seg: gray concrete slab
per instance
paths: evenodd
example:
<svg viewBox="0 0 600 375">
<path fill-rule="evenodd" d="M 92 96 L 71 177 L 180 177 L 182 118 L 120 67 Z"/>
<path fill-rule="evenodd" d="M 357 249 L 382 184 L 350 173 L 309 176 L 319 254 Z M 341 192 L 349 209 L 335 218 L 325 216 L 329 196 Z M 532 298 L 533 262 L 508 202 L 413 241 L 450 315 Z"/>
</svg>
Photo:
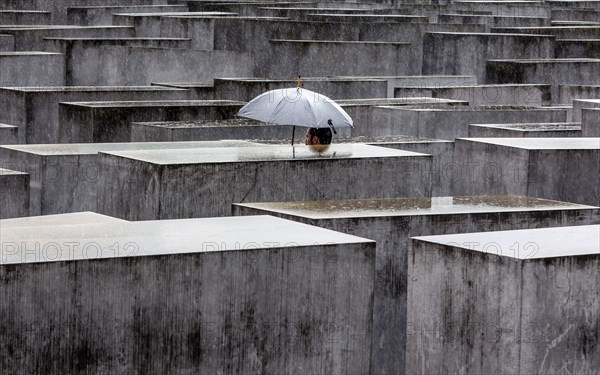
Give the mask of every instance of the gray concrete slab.
<svg viewBox="0 0 600 375">
<path fill-rule="evenodd" d="M 225 141 L 221 142 L 193 142 L 131 143 L 103 143 L 32 145 L 17 145 L 0 147 L 0 167 L 26 172 L 30 174 L 31 189 L 29 194 L 30 200 L 29 206 L 31 215 L 41 215 L 88 211 L 96 211 L 97 189 L 100 176 L 100 167 L 97 156 L 99 152 L 148 149 L 173 149 L 242 146 L 250 143 L 241 141 Z"/>
<path fill-rule="evenodd" d="M 4 145 L 5 144 L 18 144 L 19 142 L 18 131 L 18 127 L 13 125 L 3 124 L 0 123 L 0 144 Z"/>
<path fill-rule="evenodd" d="M 16 25 L 2 28 L 1 32 L 4 34 L 14 35 L 15 51 L 43 51 L 45 47 L 44 38 L 53 37 L 85 37 L 108 38 L 131 37 L 135 37 L 135 31 L 132 27 L 118 26 L 93 26 L 87 27 L 67 25 L 21 25 L 23 26 Z"/>
<path fill-rule="evenodd" d="M 582 125 L 582 137 L 600 137 L 600 109 L 596 108 L 584 108 L 581 113 Z"/>
<path fill-rule="evenodd" d="M 39 11 L 29 10 L 0 10 L 0 25 L 46 25 L 50 24 L 51 14 L 50 12 Z"/>
<path fill-rule="evenodd" d="M 39 228 L 12 228 L 1 233 L 3 256 L 0 272 L 4 281 L 0 289 L 4 302 L 0 308 L 4 318 L 0 324 L 11 345 L 26 345 L 29 349 L 16 355 L 5 345 L 0 351 L 5 371 L 34 373 L 50 368 L 67 373 L 73 368 L 71 350 L 65 355 L 65 346 L 84 354 L 77 363 L 91 371 L 167 373 L 196 372 L 208 373 L 261 371 L 267 373 L 313 373 L 323 371 L 333 374 L 368 373 L 370 362 L 369 351 L 372 326 L 373 278 L 375 242 L 361 238 L 266 216 L 250 218 L 222 218 L 132 223 L 105 223 L 53 226 L 43 230 Z M 155 355 L 165 347 L 171 347 L 169 354 Z M 40 337 L 56 343 L 49 348 Z"/>
<path fill-rule="evenodd" d="M 429 96 L 437 98 L 442 98 L 468 101 L 471 106 L 496 105 L 533 106 L 539 106 L 551 104 L 550 85 L 531 85 L 508 84 L 504 85 L 479 85 L 444 87 L 437 86 L 407 87 L 396 87 L 394 94 L 395 97 L 408 97 Z"/>
<path fill-rule="evenodd" d="M 161 122 L 131 123 L 131 142 L 196 141 L 208 141 L 232 139 L 253 140 L 270 140 L 274 139 L 291 141 L 293 133 L 296 144 L 303 144 L 305 140 L 306 128 L 299 127 L 294 131 L 292 126 L 267 124 L 256 121 L 241 119 L 233 119 L 229 120 L 213 120 L 178 122 Z M 351 136 L 351 128 L 343 128 L 338 130 L 334 138 Z"/>
<path fill-rule="evenodd" d="M 439 14 L 437 18 L 438 22 L 444 23 L 461 24 L 480 24 L 484 25 L 488 28 L 495 27 L 504 27 L 527 26 L 531 27 L 550 26 L 550 22 L 549 18 L 539 17 L 505 16 L 492 15 L 458 14 Z"/>
<path fill-rule="evenodd" d="M 122 100 L 182 100 L 189 99 L 189 90 L 144 86 L 105 86 L 101 87 L 81 86 L 65 86 L 49 87 L 0 87 L 0 122 L 16 125 L 23 129 L 20 133 L 20 143 L 59 143 L 59 102 Z"/>
<path fill-rule="evenodd" d="M 521 33 L 535 35 L 552 35 L 559 39 L 596 39 L 600 38 L 600 26 L 578 26 L 571 25 L 567 26 L 534 27 L 493 28 L 491 30 L 492 32 L 501 33 Z"/>
<path fill-rule="evenodd" d="M 230 215 L 232 203 L 252 201 L 300 200 L 354 198 L 381 198 L 431 195 L 431 178 L 426 172 L 431 166 L 431 156 L 423 154 L 358 144 L 335 144 L 319 146 L 264 145 L 244 147 L 153 151 L 106 152 L 99 155 L 101 165 L 98 196 L 98 212 L 130 220 L 163 219 L 176 218 L 222 216 Z"/>
<path fill-rule="evenodd" d="M 388 86 L 388 98 L 394 97 L 397 89 L 406 90 L 417 90 L 430 87 L 443 88 L 461 86 L 470 86 L 477 85 L 477 78 L 473 76 L 447 75 L 449 76 L 439 75 L 427 75 L 424 76 L 391 77 Z"/>
<path fill-rule="evenodd" d="M 6 231 L 15 228 L 26 228 L 30 229 L 35 228 L 46 230 L 50 227 L 57 227 L 71 225 L 85 225 L 92 224 L 115 223 L 127 223 L 127 221 L 89 211 L 87 212 L 81 212 L 39 216 L 32 216 L 9 219 L 5 219 L 0 222 L 0 231 Z"/>
<path fill-rule="evenodd" d="M 67 23 L 73 25 L 89 26 L 96 25 L 112 25 L 112 18 L 114 13 L 131 13 L 162 12 L 184 12 L 188 10 L 187 5 L 147 5 L 121 6 L 115 5 L 117 6 L 81 6 L 69 7 L 67 10 Z"/>
<path fill-rule="evenodd" d="M 457 166 L 457 172 L 453 181 L 453 192 L 457 195 L 498 194 L 518 194 L 585 204 L 600 205 L 600 138 L 468 138 L 455 140 L 455 162 Z"/>
<path fill-rule="evenodd" d="M 253 67 L 254 59 L 253 54 L 234 51 L 209 51 L 203 50 L 118 46 L 101 46 L 90 49 L 82 48 L 74 48 L 66 58 L 73 58 L 71 69 L 66 72 L 65 81 L 70 85 L 94 85 L 98 86 L 123 85 L 148 85 L 152 82 L 163 81 L 169 82 L 186 81 L 206 83 L 211 84 L 214 77 L 223 76 L 248 76 L 253 74 Z M 94 53 L 86 54 L 86 50 Z"/>
<path fill-rule="evenodd" d="M 15 48 L 14 43 L 14 37 L 11 35 L 4 35 L 0 34 L 0 52 L 14 52 Z"/>
<path fill-rule="evenodd" d="M 469 137 L 474 138 L 490 137 L 491 138 L 539 138 L 554 137 L 558 138 L 563 137 L 582 137 L 582 127 L 581 123 L 569 122 L 571 123 L 530 123 L 508 124 L 469 124 Z"/>
<path fill-rule="evenodd" d="M 488 60 L 486 64 L 486 81 L 489 83 L 511 83 L 552 84 L 551 94 L 553 98 L 559 96 L 559 85 L 564 84 L 569 84 L 596 85 L 600 84 L 600 77 L 597 73 L 600 68 L 600 59 L 545 59 L 541 60 Z"/>
<path fill-rule="evenodd" d="M 538 17 L 549 18 L 551 9 L 549 6 L 540 1 L 499 1 L 461 0 L 457 1 L 453 2 L 453 9 L 479 12 L 484 11 L 489 12 L 494 15 L 506 16 L 529 17 Z"/>
<path fill-rule="evenodd" d="M 191 48 L 190 39 L 180 38 L 138 38 L 134 37 L 130 38 L 88 38 L 66 37 L 52 37 L 48 38 L 44 38 L 46 51 L 56 52 L 61 53 L 66 55 L 71 54 L 72 59 L 79 58 L 73 54 L 73 49 L 81 49 L 83 53 L 93 53 L 94 48 L 100 46 L 118 46 L 141 47 L 166 48 Z M 66 66 L 67 71 L 73 67 Z"/>
<path fill-rule="evenodd" d="M 568 105 L 572 105 L 574 99 L 591 99 L 600 98 L 600 85 L 583 85 L 585 84 L 575 85 L 564 84 L 562 85 L 558 85 L 559 97 L 558 103 Z"/>
<path fill-rule="evenodd" d="M 600 38 L 598 39 L 566 40 L 556 40 L 555 53 L 556 58 L 600 58 Z"/>
<path fill-rule="evenodd" d="M 546 35 L 540 35 L 489 33 L 428 33 L 423 36 L 423 74 L 471 75 L 475 75 L 480 83 L 486 83 L 485 61 L 493 59 L 531 59 L 554 58 L 555 54 L 554 47 L 555 37 Z"/>
<path fill-rule="evenodd" d="M 442 108 L 428 108 L 424 106 L 420 108 L 413 108 L 385 106 L 373 107 L 373 119 L 370 127 L 362 130 L 369 135 L 379 135 L 398 134 L 409 135 L 422 138 L 453 140 L 458 137 L 464 137 L 468 135 L 469 124 L 478 123 L 495 123 L 540 122 L 565 122 L 567 114 L 566 109 L 554 109 L 534 107 L 495 106 L 469 107 L 461 107 L 457 106 Z M 362 129 L 356 126 L 355 133 Z"/>
<path fill-rule="evenodd" d="M 0 71 L 0 86 L 51 86 L 64 85 L 65 80 L 64 69 L 64 55 L 56 53 L 38 52 L 0 52 L 0 65 L 2 68 Z"/>
<path fill-rule="evenodd" d="M 29 207 L 29 174 L 23 172 L 0 168 L 0 219 L 6 219 L 10 218 L 28 216 L 30 212 Z"/>
<path fill-rule="evenodd" d="M 406 274 L 411 265 L 407 265 L 410 237 L 422 235 L 488 231 L 555 226 L 594 224 L 600 222 L 600 208 L 518 196 L 473 196 L 469 197 L 444 197 L 417 199 L 336 200 L 330 201 L 249 203 L 234 205 L 234 213 L 238 215 L 272 215 L 371 239 L 377 241 L 373 344 L 371 373 L 381 374 L 385 373 L 396 374 L 404 373 L 404 357 L 407 333 L 411 333 L 411 320 L 407 320 L 407 290 L 414 281 Z M 421 305 L 408 305 L 409 311 L 417 310 Z M 421 314 L 428 315 L 428 310 L 420 310 Z"/>
<path fill-rule="evenodd" d="M 572 117 L 573 121 L 577 122 L 581 122 L 581 113 L 583 108 L 600 108 L 600 98 L 596 99 L 573 99 L 573 108 Z"/>
<path fill-rule="evenodd" d="M 600 358 L 589 339 L 598 335 L 597 306 L 596 302 L 600 296 L 597 270 L 600 263 L 600 225 L 487 232 L 418 237 L 414 238 L 409 256 L 409 276 L 412 280 L 408 288 L 410 332 L 407 341 L 407 373 L 417 373 L 466 371 L 476 373 L 554 373 L 561 371 L 580 373 L 594 373 Z"/>
<path fill-rule="evenodd" d="M 131 123 L 136 122 L 168 120 L 175 121 L 208 120 L 216 120 L 233 119 L 238 110 L 246 103 L 241 102 L 220 100 L 208 101 L 152 101 L 61 103 L 59 109 L 60 128 L 59 133 L 59 139 L 60 143 L 115 142 L 127 142 L 131 140 Z"/>
<path fill-rule="evenodd" d="M 393 42 L 350 41 L 271 39 L 268 44 L 270 53 L 255 55 L 255 76 L 268 76 L 278 78 L 293 77 L 300 73 L 307 76 L 349 75 L 361 76 L 376 75 L 404 75 L 419 74 L 420 72 L 414 69 L 413 57 L 410 43 Z M 324 64 L 324 60 L 335 61 L 335 64 Z M 365 63 L 356 64 L 357 60 Z"/>
</svg>

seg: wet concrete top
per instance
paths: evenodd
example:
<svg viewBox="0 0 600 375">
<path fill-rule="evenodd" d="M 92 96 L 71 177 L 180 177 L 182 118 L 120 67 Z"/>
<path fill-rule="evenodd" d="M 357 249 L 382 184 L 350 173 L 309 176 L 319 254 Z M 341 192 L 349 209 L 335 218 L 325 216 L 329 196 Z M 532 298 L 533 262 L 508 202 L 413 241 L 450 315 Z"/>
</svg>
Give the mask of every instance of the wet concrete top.
<svg viewBox="0 0 600 375">
<path fill-rule="evenodd" d="M 162 101 L 110 101 L 88 102 L 69 102 L 68 105 L 71 105 L 94 108 L 125 108 L 148 107 L 189 107 L 212 106 L 229 106 L 242 105 L 246 104 L 245 102 L 225 100 L 166 100 Z"/>
<path fill-rule="evenodd" d="M 0 168 L 0 176 L 4 176 L 21 175 L 27 175 L 28 173 L 17 171 L 12 170 L 3 168 Z"/>
<path fill-rule="evenodd" d="M 375 244 L 371 240 L 269 216 L 254 216 L 250 217 L 231 217 L 129 222 L 109 222 L 41 227 L 12 227 L 5 231 L 0 220 L 0 239 L 2 246 L 1 264 L 37 263 L 42 262 L 149 256 L 232 251 L 230 250 L 253 251 L 264 249 L 287 247 L 312 247 L 321 244 L 327 246 L 341 244 Z M 37 247 L 38 251 L 29 251 Z"/>
<path fill-rule="evenodd" d="M 414 237 L 414 239 L 431 243 L 445 245 L 502 256 L 524 260 L 530 260 L 560 257 L 593 255 L 600 258 L 600 225 L 587 225 L 581 226 L 547 228 L 475 233 L 469 233 L 446 235 Z"/>
<path fill-rule="evenodd" d="M 518 123 L 516 124 L 470 124 L 470 126 L 489 128 L 508 129 L 518 131 L 566 131 L 581 130 L 581 123 Z"/>
<path fill-rule="evenodd" d="M 0 87 L 1 90 L 7 90 L 23 92 L 109 92 L 114 91 L 119 92 L 142 91 L 187 91 L 179 88 L 173 88 L 157 86 L 49 86 L 47 87 Z"/>
<path fill-rule="evenodd" d="M 17 129 L 18 127 L 13 125 L 3 124 L 0 123 L 0 129 Z"/>
<path fill-rule="evenodd" d="M 22 51 L 18 51 L 16 52 L 0 52 L 0 57 L 10 57 L 31 56 L 40 56 L 59 55 L 63 55 L 59 53 L 47 52 L 42 52 Z"/>
<path fill-rule="evenodd" d="M 584 58 L 567 58 L 565 59 L 491 59 L 486 61 L 491 62 L 502 62 L 518 64 L 555 64 L 578 63 L 600 63 L 600 59 Z"/>
<path fill-rule="evenodd" d="M 267 214 L 270 212 L 316 220 L 321 219 L 358 218 L 400 216 L 419 216 L 478 213 L 541 211 L 582 209 L 591 209 L 595 207 L 530 197 L 504 195 L 506 196 L 465 196 L 449 197 L 415 198 L 378 199 L 368 200 L 340 200 L 318 201 L 254 203 L 234 204 L 240 206 L 258 209 Z"/>
<path fill-rule="evenodd" d="M 217 127 L 253 126 L 266 126 L 271 127 L 280 125 L 267 124 L 263 122 L 253 120 L 243 119 L 238 119 L 214 120 L 191 121 L 167 122 L 143 122 L 131 123 L 147 126 L 172 129 L 187 129 L 194 128 Z"/>
<path fill-rule="evenodd" d="M 172 149 L 214 148 L 256 146 L 256 145 L 244 140 L 222 140 L 220 141 L 197 141 L 175 142 L 143 142 L 113 143 L 91 143 L 69 144 L 39 144 L 17 145 L 8 145 L 0 146 L 2 148 L 43 156 L 86 155 L 91 155 L 103 152 L 133 150 L 149 150 Z"/>
<path fill-rule="evenodd" d="M 179 165 L 225 163 L 252 162 L 279 161 L 297 161 L 313 159 L 350 159 L 400 157 L 425 157 L 430 155 L 361 144 L 337 144 L 312 146 L 298 145 L 293 146 L 287 145 L 255 144 L 254 146 L 244 147 L 212 148 L 175 149 L 106 152 L 112 155 L 159 165 Z"/>
<path fill-rule="evenodd" d="M 430 98 L 433 99 L 430 103 L 425 102 L 421 105 L 409 106 L 381 106 L 379 107 L 401 110 L 407 111 L 430 112 L 474 112 L 523 111 L 558 111 L 565 110 L 568 108 L 551 108 L 545 107 L 523 106 L 504 105 L 492 106 L 479 106 L 473 107 L 460 105 L 444 106 L 434 106 L 434 104 L 439 104 L 444 102 L 439 102 L 437 98 Z"/>
<path fill-rule="evenodd" d="M 106 223 L 111 222 L 123 223 L 128 221 L 120 219 L 92 212 L 76 212 L 78 213 L 73 213 L 50 215 L 26 217 L 0 220 L 0 230 L 5 230 L 9 228 L 28 227 L 42 227 L 66 225 L 81 224 Z"/>
<path fill-rule="evenodd" d="M 462 141 L 484 143 L 516 148 L 530 150 L 600 150 L 600 138 L 581 138 L 575 137 L 577 138 L 457 138 Z"/>
<path fill-rule="evenodd" d="M 183 17 L 198 16 L 204 17 L 221 16 L 237 16 L 237 13 L 227 12 L 212 12 L 156 12 L 134 13 L 130 12 L 114 13 L 113 15 L 119 16 L 134 17 Z"/>
<path fill-rule="evenodd" d="M 47 37 L 43 40 L 58 41 L 88 41 L 92 42 L 107 41 L 117 41 L 121 42 L 136 41 L 190 41 L 190 38 L 165 38 L 147 37 L 149 38 L 141 37 L 113 37 L 109 38 L 103 37 Z"/>
<path fill-rule="evenodd" d="M 336 103 L 343 107 L 346 106 L 390 106 L 390 108 L 394 108 L 394 106 L 408 106 L 428 104 L 452 104 L 466 107 L 468 105 L 468 101 L 427 97 L 412 97 L 410 98 L 386 98 L 364 99 L 348 99 L 336 100 Z"/>
<path fill-rule="evenodd" d="M 285 39 L 270 39 L 269 42 L 286 43 L 293 43 L 306 44 L 310 43 L 321 44 L 351 44 L 374 45 L 384 45 L 382 44 L 391 45 L 403 45 L 408 46 L 412 44 L 408 42 L 396 42 L 374 41 L 360 41 L 338 40 L 307 40 Z"/>
<path fill-rule="evenodd" d="M 503 33 L 499 32 L 495 33 L 482 33 L 460 32 L 428 32 L 425 34 L 432 34 L 455 35 L 465 35 L 481 37 L 524 37 L 535 38 L 544 37 L 553 38 L 556 36 L 552 35 L 529 34 L 525 33 Z"/>
</svg>

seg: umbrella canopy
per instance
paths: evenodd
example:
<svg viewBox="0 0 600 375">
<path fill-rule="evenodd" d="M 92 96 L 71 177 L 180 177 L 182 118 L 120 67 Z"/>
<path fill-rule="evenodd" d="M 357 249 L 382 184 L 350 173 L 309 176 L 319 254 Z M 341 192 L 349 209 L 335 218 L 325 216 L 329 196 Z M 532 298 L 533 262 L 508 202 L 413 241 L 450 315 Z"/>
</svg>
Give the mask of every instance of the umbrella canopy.
<svg viewBox="0 0 600 375">
<path fill-rule="evenodd" d="M 252 100 L 239 110 L 236 116 L 265 122 L 269 124 L 302 126 L 304 127 L 323 128 L 330 127 L 333 132 L 337 128 L 353 126 L 352 118 L 336 103 L 327 97 L 309 90 L 301 88 L 285 88 L 265 92 Z"/>
</svg>

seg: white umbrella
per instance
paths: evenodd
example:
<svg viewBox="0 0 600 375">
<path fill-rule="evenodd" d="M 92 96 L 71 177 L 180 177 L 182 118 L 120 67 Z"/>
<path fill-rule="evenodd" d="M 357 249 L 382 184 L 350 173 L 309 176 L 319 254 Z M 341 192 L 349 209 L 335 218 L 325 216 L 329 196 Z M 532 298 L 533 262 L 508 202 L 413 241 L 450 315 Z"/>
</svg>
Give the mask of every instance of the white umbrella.
<svg viewBox="0 0 600 375">
<path fill-rule="evenodd" d="M 265 92 L 252 100 L 239 110 L 236 116 L 265 122 L 269 124 L 298 126 L 318 128 L 329 128 L 337 135 L 336 128 L 347 127 L 353 127 L 352 119 L 339 105 L 329 98 L 315 92 L 301 88 L 285 88 Z M 292 145 L 294 136 L 292 134 Z"/>
</svg>

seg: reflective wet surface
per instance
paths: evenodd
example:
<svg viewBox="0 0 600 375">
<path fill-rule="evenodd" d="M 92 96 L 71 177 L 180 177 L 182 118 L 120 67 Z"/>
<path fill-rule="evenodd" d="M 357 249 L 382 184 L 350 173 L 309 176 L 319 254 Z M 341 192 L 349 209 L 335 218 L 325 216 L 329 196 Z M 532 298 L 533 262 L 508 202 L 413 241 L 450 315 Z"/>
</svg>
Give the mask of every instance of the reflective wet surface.
<svg viewBox="0 0 600 375">
<path fill-rule="evenodd" d="M 403 216 L 448 214 L 488 212 L 525 211 L 591 208 L 588 206 L 530 197 L 514 196 L 509 195 L 495 196 L 467 196 L 423 198 L 408 198 L 361 200 L 344 200 L 289 202 L 256 203 L 238 204 L 241 206 L 314 219 L 324 219 L 364 217 Z"/>
</svg>

